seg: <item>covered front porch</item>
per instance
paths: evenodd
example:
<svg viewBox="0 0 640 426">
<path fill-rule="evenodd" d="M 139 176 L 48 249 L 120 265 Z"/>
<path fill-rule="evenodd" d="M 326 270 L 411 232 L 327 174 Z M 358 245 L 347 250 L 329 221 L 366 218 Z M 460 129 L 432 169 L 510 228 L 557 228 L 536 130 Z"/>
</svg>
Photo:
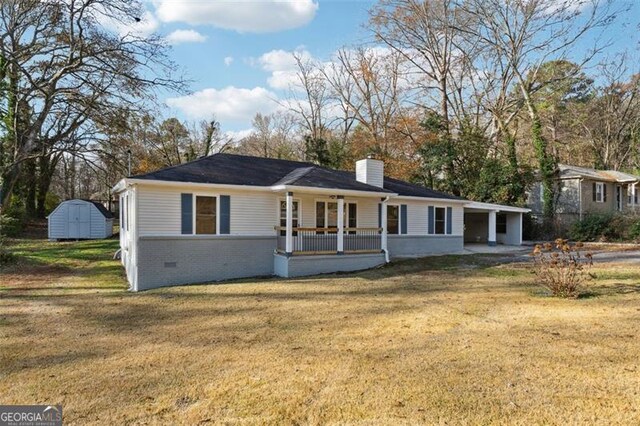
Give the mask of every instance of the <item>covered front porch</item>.
<svg viewBox="0 0 640 426">
<path fill-rule="evenodd" d="M 285 256 L 316 255 L 345 255 L 375 253 L 385 253 L 387 249 L 387 215 L 386 202 L 387 198 L 337 195 L 332 195 L 313 193 L 296 193 L 288 190 L 280 203 L 280 224 L 274 227 L 277 239 L 276 252 Z M 302 226 L 308 224 L 313 226 Z"/>
<path fill-rule="evenodd" d="M 276 235 L 276 244 L 274 256 L 274 271 L 276 275 L 287 277 L 310 275 L 329 272 L 352 271 L 370 268 L 384 263 L 388 260 L 387 243 L 387 212 L 386 203 L 389 197 L 386 193 L 345 191 L 337 193 L 315 188 L 310 190 L 285 191 L 279 201 L 279 223 L 274 228 Z"/>
<path fill-rule="evenodd" d="M 523 214 L 529 212 L 529 209 L 516 207 L 506 206 L 489 203 L 472 202 L 464 206 L 464 244 L 470 246 L 484 244 L 492 247 L 498 244 L 504 245 L 517 246 L 522 245 L 523 235 Z"/>
</svg>

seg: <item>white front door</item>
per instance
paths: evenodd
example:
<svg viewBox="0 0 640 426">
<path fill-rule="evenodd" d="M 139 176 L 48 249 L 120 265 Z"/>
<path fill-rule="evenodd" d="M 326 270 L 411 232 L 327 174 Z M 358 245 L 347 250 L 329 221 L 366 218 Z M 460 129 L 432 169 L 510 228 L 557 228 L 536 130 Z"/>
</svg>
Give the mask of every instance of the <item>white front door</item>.
<svg viewBox="0 0 640 426">
<path fill-rule="evenodd" d="M 69 237 L 74 239 L 83 238 L 90 238 L 90 206 L 85 204 L 71 204 L 68 211 Z"/>
</svg>

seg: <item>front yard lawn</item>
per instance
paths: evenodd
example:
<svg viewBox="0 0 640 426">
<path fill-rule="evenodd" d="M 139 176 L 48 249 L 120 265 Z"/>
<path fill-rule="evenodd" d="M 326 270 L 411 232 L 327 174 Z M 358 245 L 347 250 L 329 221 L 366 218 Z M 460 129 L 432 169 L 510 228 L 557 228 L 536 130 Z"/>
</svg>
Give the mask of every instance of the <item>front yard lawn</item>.
<svg viewBox="0 0 640 426">
<path fill-rule="evenodd" d="M 129 294 L 119 263 L 111 259 L 118 241 L 52 243 L 42 240 L 14 240 L 11 247 L 21 261 L 0 271 L 0 404 L 62 404 L 66 424 L 180 423 L 285 424 L 363 423 L 368 424 L 639 424 L 640 415 L 640 267 L 630 264 L 600 264 L 594 271 L 598 276 L 588 297 L 574 300 L 548 298 L 522 263 L 498 264 L 495 256 L 450 256 L 407 261 L 363 273 L 295 279 L 244 280 L 230 283 L 172 288 Z"/>
</svg>

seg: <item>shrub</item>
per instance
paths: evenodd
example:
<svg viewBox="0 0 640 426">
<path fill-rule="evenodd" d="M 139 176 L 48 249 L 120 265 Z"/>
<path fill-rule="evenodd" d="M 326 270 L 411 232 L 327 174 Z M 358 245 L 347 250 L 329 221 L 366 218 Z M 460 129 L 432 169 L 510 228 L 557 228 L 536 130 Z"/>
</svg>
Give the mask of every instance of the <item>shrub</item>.
<svg viewBox="0 0 640 426">
<path fill-rule="evenodd" d="M 7 215 L 0 215 L 0 236 L 13 237 L 17 236 L 22 230 L 23 226 L 23 221 L 19 218 L 12 217 Z"/>
<path fill-rule="evenodd" d="M 640 240 L 640 219 L 638 219 L 633 222 L 630 225 L 628 229 L 628 237 L 633 240 Z"/>
<path fill-rule="evenodd" d="M 534 261 L 534 271 L 541 284 L 551 292 L 553 296 L 569 298 L 578 296 L 581 285 L 590 277 L 588 271 L 592 264 L 592 257 L 591 253 L 587 253 L 583 256 L 579 250 L 583 247 L 582 243 L 577 243 L 573 246 L 569 244 L 567 240 L 559 238 L 555 240 L 555 244 L 547 243 L 543 245 L 536 245 L 532 254 Z"/>
<path fill-rule="evenodd" d="M 16 258 L 15 255 L 6 249 L 6 245 L 2 236 L 0 236 L 0 265 L 5 265 L 16 262 Z"/>
<path fill-rule="evenodd" d="M 597 241 L 606 238 L 612 238 L 611 226 L 612 217 L 608 215 L 589 215 L 583 219 L 574 223 L 570 228 L 569 235 L 572 240 L 581 241 Z"/>
</svg>

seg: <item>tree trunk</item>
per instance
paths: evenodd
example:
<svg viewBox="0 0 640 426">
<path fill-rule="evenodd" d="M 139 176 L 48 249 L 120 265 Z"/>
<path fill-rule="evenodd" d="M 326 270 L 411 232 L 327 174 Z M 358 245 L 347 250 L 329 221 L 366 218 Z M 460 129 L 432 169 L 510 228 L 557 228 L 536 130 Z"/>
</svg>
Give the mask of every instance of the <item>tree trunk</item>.
<svg viewBox="0 0 640 426">
<path fill-rule="evenodd" d="M 29 218 L 34 218 L 36 214 L 36 180 L 37 174 L 36 159 L 31 159 L 24 162 L 24 166 L 23 173 L 21 173 L 21 193 L 24 198 L 26 216 Z"/>
<path fill-rule="evenodd" d="M 40 172 L 37 184 L 37 204 L 36 217 L 44 219 L 46 215 L 46 197 L 49 190 L 57 163 L 57 159 L 51 159 L 45 155 L 39 158 L 39 166 Z"/>
</svg>

